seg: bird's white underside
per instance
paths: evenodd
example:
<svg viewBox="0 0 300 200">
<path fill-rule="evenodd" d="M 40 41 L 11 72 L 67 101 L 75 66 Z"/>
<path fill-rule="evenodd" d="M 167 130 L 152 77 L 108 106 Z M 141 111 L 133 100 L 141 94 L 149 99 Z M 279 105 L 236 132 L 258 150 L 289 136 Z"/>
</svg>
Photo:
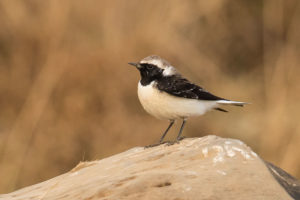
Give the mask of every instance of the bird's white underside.
<svg viewBox="0 0 300 200">
<path fill-rule="evenodd" d="M 218 101 L 210 101 L 191 99 L 187 99 L 173 96 L 165 92 L 159 91 L 155 86 L 155 80 L 150 84 L 144 87 L 139 81 L 138 88 L 138 96 L 141 103 L 144 109 L 150 114 L 160 119 L 167 119 L 171 120 L 181 118 L 187 118 L 193 116 L 197 116 L 205 114 L 208 111 L 218 106 Z"/>
</svg>

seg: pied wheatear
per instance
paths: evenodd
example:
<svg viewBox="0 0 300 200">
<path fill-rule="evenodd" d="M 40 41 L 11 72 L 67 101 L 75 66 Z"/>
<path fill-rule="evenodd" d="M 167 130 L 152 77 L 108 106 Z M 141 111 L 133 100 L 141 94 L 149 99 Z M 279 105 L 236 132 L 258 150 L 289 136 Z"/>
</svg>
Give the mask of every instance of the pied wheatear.
<svg viewBox="0 0 300 200">
<path fill-rule="evenodd" d="M 166 119 L 170 121 L 170 123 L 160 139 L 159 143 L 162 143 L 164 138 L 176 119 L 182 119 L 183 121 L 179 132 L 176 141 L 180 141 L 183 128 L 187 119 L 192 116 L 197 116 L 205 114 L 208 111 L 213 109 L 225 112 L 228 112 L 219 106 L 226 105 L 242 106 L 248 103 L 228 100 L 214 95 L 205 90 L 201 87 L 188 81 L 186 78 L 182 77 L 170 63 L 156 55 L 146 57 L 137 63 L 128 63 L 134 66 L 140 71 L 141 79 L 138 84 L 138 97 L 144 109 L 150 114 L 160 119 Z"/>
</svg>

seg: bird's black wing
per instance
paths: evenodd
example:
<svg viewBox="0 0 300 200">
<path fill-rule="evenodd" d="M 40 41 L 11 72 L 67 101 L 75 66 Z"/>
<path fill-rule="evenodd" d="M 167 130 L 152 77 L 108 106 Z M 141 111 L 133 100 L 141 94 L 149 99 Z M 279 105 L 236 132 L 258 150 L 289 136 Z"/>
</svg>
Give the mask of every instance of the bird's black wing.
<svg viewBox="0 0 300 200">
<path fill-rule="evenodd" d="M 185 98 L 203 100 L 226 100 L 224 99 L 216 96 L 206 91 L 202 88 L 190 82 L 186 79 L 178 75 L 175 75 L 171 76 L 163 77 L 157 81 L 157 88 L 161 91 L 163 91 L 171 95 L 172 95 Z"/>
</svg>

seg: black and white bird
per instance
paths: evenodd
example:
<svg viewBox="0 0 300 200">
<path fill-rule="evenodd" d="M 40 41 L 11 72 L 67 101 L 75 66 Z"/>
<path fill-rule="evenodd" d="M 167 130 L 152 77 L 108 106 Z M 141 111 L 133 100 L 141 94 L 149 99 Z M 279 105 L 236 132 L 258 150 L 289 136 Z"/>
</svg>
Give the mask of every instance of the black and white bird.
<svg viewBox="0 0 300 200">
<path fill-rule="evenodd" d="M 137 63 L 128 63 L 134 66 L 140 71 L 141 79 L 138 84 L 138 97 L 144 109 L 150 114 L 160 119 L 165 119 L 170 121 L 170 124 L 163 134 L 159 142 L 162 143 L 165 136 L 174 123 L 176 119 L 182 119 L 183 121 L 179 132 L 176 141 L 180 141 L 183 128 L 188 118 L 194 116 L 200 116 L 213 109 L 225 112 L 228 112 L 219 106 L 226 105 L 242 106 L 248 103 L 228 100 L 214 95 L 205 90 L 201 87 L 188 81 L 186 78 L 182 77 L 170 63 L 156 55 L 146 57 Z"/>
</svg>

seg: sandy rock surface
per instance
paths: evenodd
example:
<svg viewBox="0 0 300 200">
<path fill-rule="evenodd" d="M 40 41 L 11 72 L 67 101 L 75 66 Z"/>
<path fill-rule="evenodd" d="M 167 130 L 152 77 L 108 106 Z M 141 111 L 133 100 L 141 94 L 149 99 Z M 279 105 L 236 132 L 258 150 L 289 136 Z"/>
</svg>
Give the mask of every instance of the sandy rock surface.
<svg viewBox="0 0 300 200">
<path fill-rule="evenodd" d="M 288 194 L 273 177 L 262 160 L 248 147 L 240 141 L 231 139 L 225 139 L 214 136 L 208 136 L 201 138 L 189 138 L 171 146 L 163 145 L 145 149 L 144 147 L 137 147 L 116 155 L 97 161 L 80 163 L 76 168 L 67 173 L 49 180 L 14 192 L 9 194 L 0 195 L 0 199 L 11 200 L 57 200 L 61 199 L 68 200 L 82 199 L 89 200 L 104 199 L 111 200 L 134 199 L 138 200 L 142 199 L 157 200 L 216 200 L 220 199 L 224 200 L 228 199 L 233 200 L 237 199 L 246 200 L 287 200 L 292 199 Z"/>
</svg>

